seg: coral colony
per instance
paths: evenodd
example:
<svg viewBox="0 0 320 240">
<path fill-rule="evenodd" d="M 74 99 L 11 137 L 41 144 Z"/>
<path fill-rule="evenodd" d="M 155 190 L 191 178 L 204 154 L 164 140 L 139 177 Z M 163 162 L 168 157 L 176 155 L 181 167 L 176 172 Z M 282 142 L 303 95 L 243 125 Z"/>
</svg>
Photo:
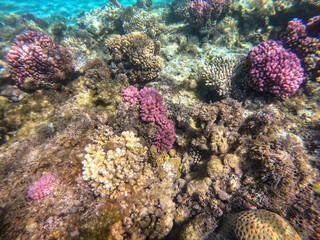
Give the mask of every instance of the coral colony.
<svg viewBox="0 0 320 240">
<path fill-rule="evenodd" d="M 12 80 L 20 87 L 29 90 L 33 90 L 46 87 L 46 88 L 50 87 L 55 88 L 59 87 L 61 82 L 73 71 L 73 60 L 70 51 L 61 47 L 50 39 L 49 35 L 43 32 L 28 31 L 17 36 L 14 40 L 10 50 L 8 52 L 6 58 L 12 67 L 10 72 Z"/>
<path fill-rule="evenodd" d="M 141 119 L 147 122 L 154 122 L 158 125 L 157 130 L 153 143 L 156 147 L 159 152 L 164 151 L 168 151 L 171 149 L 174 142 L 174 126 L 172 121 L 166 118 L 166 109 L 163 104 L 163 100 L 161 95 L 154 89 L 145 87 L 139 91 L 133 86 L 130 86 L 122 91 L 122 102 L 128 102 L 134 104 L 140 103 L 140 115 Z"/>
<path fill-rule="evenodd" d="M 50 194 L 52 190 L 52 186 L 55 182 L 55 177 L 53 174 L 49 173 L 50 174 L 46 174 L 39 178 L 37 181 L 33 182 L 31 186 L 30 186 L 27 194 L 30 199 L 36 200 L 44 197 Z"/>
<path fill-rule="evenodd" d="M 34 13 L 6 14 L 0 9 L 0 188 L 1 216 L 0 239 L 165 239 L 203 240 L 208 239 L 251 240 L 255 239 L 320 240 L 319 120 L 320 72 L 320 15 L 314 16 L 313 12 L 320 12 L 319 1 L 189 0 L 173 0 L 166 5 L 153 6 L 151 1 L 139 0 L 132 6 L 123 6 L 115 0 L 98 8 L 65 18 L 58 15 L 38 16 Z M 63 9 L 72 2 L 63 4 Z M 34 175 L 41 177 L 35 181 Z"/>
<path fill-rule="evenodd" d="M 304 72 L 299 59 L 295 54 L 284 49 L 281 43 L 271 40 L 262 43 L 255 47 L 249 52 L 248 59 L 251 65 L 250 76 L 251 74 L 251 80 L 248 84 L 255 90 L 262 92 L 268 92 L 280 97 L 285 97 L 293 95 L 295 93 L 302 83 L 304 78 Z"/>
</svg>

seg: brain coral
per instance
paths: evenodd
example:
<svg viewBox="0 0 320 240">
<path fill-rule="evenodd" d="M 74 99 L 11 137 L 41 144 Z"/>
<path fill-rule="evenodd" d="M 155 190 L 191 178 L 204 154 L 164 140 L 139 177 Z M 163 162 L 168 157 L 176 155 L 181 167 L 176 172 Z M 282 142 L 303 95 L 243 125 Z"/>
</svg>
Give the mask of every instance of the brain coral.
<svg viewBox="0 0 320 240">
<path fill-rule="evenodd" d="M 112 55 L 112 61 L 118 69 L 117 73 L 121 73 L 121 69 L 126 74 L 131 82 L 147 82 L 151 81 L 156 80 L 161 69 L 163 64 L 162 59 L 156 55 L 159 50 L 159 43 L 156 44 L 143 33 L 137 32 L 133 32 L 122 36 L 118 35 L 107 39 L 106 44 Z"/>
<path fill-rule="evenodd" d="M 230 238 L 240 240 L 244 239 L 249 240 L 260 239 L 264 239 L 293 240 L 301 240 L 300 236 L 288 222 L 277 214 L 263 209 L 258 210 L 250 210 L 228 215 L 225 220 L 223 228 L 223 235 Z"/>
</svg>

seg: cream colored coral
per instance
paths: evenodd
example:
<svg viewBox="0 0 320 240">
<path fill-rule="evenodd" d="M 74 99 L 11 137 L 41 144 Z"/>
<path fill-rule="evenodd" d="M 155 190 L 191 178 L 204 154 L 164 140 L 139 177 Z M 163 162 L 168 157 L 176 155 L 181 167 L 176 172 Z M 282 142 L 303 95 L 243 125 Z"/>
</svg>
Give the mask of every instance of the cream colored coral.
<svg viewBox="0 0 320 240">
<path fill-rule="evenodd" d="M 83 162 L 83 179 L 89 182 L 93 189 L 96 195 L 107 195 L 114 199 L 134 194 L 148 184 L 151 178 L 152 174 L 151 168 L 146 160 L 146 154 L 147 148 L 142 145 L 139 138 L 135 137 L 134 133 L 129 131 L 122 132 L 121 136 L 112 135 L 108 130 L 103 132 L 103 135 L 97 138 L 94 144 L 90 144 L 84 149 L 87 153 Z M 103 149 L 106 144 L 112 145 L 115 149 L 105 150 Z"/>
<path fill-rule="evenodd" d="M 220 96 L 224 96 L 225 97 L 229 95 L 231 88 L 231 78 L 233 75 L 236 67 L 239 62 L 239 58 L 229 57 L 225 57 L 215 56 L 210 62 L 210 63 L 203 68 L 202 78 L 206 81 L 206 85 L 213 86 L 213 87 L 217 92 Z"/>
</svg>

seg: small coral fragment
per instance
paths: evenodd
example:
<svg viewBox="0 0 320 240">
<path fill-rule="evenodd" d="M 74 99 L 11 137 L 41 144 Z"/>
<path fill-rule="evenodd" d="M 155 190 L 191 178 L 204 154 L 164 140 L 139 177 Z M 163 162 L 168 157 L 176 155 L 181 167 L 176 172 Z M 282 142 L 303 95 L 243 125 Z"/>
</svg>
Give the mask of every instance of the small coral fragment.
<svg viewBox="0 0 320 240">
<path fill-rule="evenodd" d="M 27 194 L 30 199 L 36 200 L 44 197 L 50 194 L 52 189 L 52 186 L 55 182 L 55 176 L 50 173 L 43 176 L 36 181 L 31 184 L 33 185 L 30 186 Z"/>
</svg>

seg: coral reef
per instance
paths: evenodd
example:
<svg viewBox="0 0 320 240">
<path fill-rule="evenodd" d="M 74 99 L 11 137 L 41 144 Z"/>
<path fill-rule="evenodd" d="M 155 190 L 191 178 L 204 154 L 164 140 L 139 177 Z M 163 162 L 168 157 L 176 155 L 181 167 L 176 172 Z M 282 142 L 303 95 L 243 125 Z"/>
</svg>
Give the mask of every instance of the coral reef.
<svg viewBox="0 0 320 240">
<path fill-rule="evenodd" d="M 116 72 L 117 74 L 123 72 L 127 75 L 130 82 L 133 83 L 145 83 L 151 81 L 157 80 L 160 71 L 162 67 L 162 60 L 160 56 L 157 56 L 160 48 L 159 43 L 155 43 L 144 34 L 138 32 L 134 32 L 122 36 L 118 35 L 110 38 L 106 40 L 106 45 L 112 54 L 112 61 L 114 65 L 118 68 Z"/>
<path fill-rule="evenodd" d="M 285 97 L 292 96 L 298 90 L 304 79 L 304 71 L 301 65 L 300 60 L 295 54 L 284 49 L 281 43 L 271 40 L 263 42 L 251 50 L 248 55 L 248 60 L 251 67 L 249 85 L 257 91 L 270 93 L 278 97 Z"/>
<path fill-rule="evenodd" d="M 31 12 L 21 14 L 3 14 L 0 25 L 0 204 L 0 239 L 167 239 L 248 239 L 260 237 L 277 237 L 318 240 L 320 233 L 320 197 L 319 193 L 320 145 L 319 101 L 320 87 L 318 79 L 319 4 L 311 0 L 268 0 L 264 1 L 244 0 L 227 1 L 221 0 L 174 0 L 170 3 L 158 5 L 146 0 L 139 0 L 132 6 L 123 6 L 116 0 L 112 0 L 102 7 L 67 18 L 55 15 L 37 17 Z M 46 60 L 60 59 L 62 46 L 72 51 L 73 79 L 65 77 L 48 79 L 49 85 L 35 91 L 23 91 L 10 80 L 10 68 L 15 64 L 4 60 L 14 37 L 28 31 L 42 35 L 35 39 L 50 44 L 47 48 L 31 40 L 20 48 L 36 46 L 32 54 L 46 53 Z M 258 94 L 248 87 L 249 83 L 254 90 L 262 91 L 267 94 Z"/>
<path fill-rule="evenodd" d="M 106 34 L 106 33 L 115 32 L 117 27 L 117 21 L 119 20 L 120 16 L 120 15 L 123 10 L 114 4 L 112 3 L 107 3 L 106 5 L 100 8 L 91 10 L 90 12 L 86 12 L 83 17 L 77 18 L 77 24 L 81 29 L 85 29 L 92 34 L 96 36 L 102 36 Z"/>
<path fill-rule="evenodd" d="M 123 23 L 122 26 L 125 33 L 128 34 L 134 32 L 141 32 L 145 34 L 149 37 L 153 39 L 157 37 L 162 33 L 165 31 L 169 31 L 163 23 L 161 23 L 161 16 L 156 13 L 151 14 L 143 10 L 133 10 L 134 14 L 127 14 L 128 16 L 124 15 L 122 18 Z"/>
<path fill-rule="evenodd" d="M 27 31 L 27 32 L 16 37 L 6 57 L 11 66 L 10 75 L 16 85 L 17 85 L 23 89 L 30 90 L 35 90 L 41 88 L 56 88 L 60 87 L 62 81 L 66 79 L 69 74 L 73 72 L 73 60 L 71 54 L 68 50 L 61 47 L 56 43 L 52 41 L 48 35 L 42 32 Z"/>
<path fill-rule="evenodd" d="M 257 239 L 280 239 L 297 240 L 301 240 L 300 236 L 288 222 L 281 217 L 275 213 L 264 210 L 250 210 L 227 216 L 223 228 L 224 233 L 224 237 L 228 238 L 237 239 L 246 239 L 250 240 Z"/>
</svg>

